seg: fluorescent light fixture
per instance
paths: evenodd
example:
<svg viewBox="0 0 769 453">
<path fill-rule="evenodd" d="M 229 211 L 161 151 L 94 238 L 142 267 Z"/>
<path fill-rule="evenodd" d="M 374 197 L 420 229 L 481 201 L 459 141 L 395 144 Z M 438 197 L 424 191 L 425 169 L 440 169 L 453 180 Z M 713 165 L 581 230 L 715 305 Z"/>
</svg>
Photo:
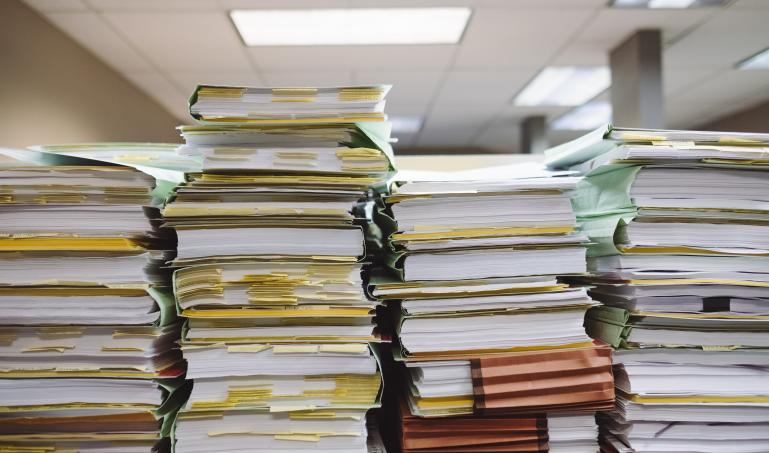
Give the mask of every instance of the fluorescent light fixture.
<svg viewBox="0 0 769 453">
<path fill-rule="evenodd" d="M 405 44 L 457 44 L 461 38 L 471 14 L 471 9 L 466 7 L 426 7 L 422 8 L 361 8 L 339 9 L 290 9 L 280 10 L 260 9 L 231 11 L 230 15 L 245 44 L 249 46 L 307 46 L 330 45 L 382 45 Z"/>
<path fill-rule="evenodd" d="M 683 9 L 695 7 L 706 7 L 721 6 L 725 4 L 727 0 L 613 0 L 610 4 L 610 6 L 618 8 L 638 8 L 661 9 Z"/>
<path fill-rule="evenodd" d="M 514 104 L 520 106 L 574 106 L 583 104 L 608 88 L 611 83 L 611 75 L 608 67 L 586 67 L 566 66 L 564 67 L 547 67 L 536 76 L 514 99 Z"/>
<path fill-rule="evenodd" d="M 760 52 L 736 64 L 736 68 L 743 70 L 764 69 L 769 69 L 769 47 Z"/>
<path fill-rule="evenodd" d="M 417 133 L 421 129 L 423 122 L 423 118 L 416 116 L 390 116 L 388 119 L 392 126 L 392 131 L 395 135 L 399 133 L 406 134 Z"/>
<path fill-rule="evenodd" d="M 647 7 L 653 9 L 685 9 L 691 7 L 695 2 L 695 0 L 649 0 Z"/>
<path fill-rule="evenodd" d="M 589 102 L 571 110 L 558 118 L 552 122 L 551 128 L 555 130 L 593 130 L 611 121 L 612 113 L 612 109 L 611 104 L 607 101 L 596 101 Z"/>
</svg>

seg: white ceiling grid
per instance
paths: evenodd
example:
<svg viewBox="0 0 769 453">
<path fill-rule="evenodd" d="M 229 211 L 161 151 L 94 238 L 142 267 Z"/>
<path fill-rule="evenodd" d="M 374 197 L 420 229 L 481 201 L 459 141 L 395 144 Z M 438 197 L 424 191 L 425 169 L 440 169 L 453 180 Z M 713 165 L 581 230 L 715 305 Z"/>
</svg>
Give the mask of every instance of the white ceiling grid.
<svg viewBox="0 0 769 453">
<path fill-rule="evenodd" d="M 609 9 L 606 0 L 88 0 L 25 0 L 45 17 L 159 102 L 182 122 L 188 122 L 186 99 L 197 82 L 243 85 L 326 85 L 368 83 L 393 83 L 395 87 L 388 98 L 388 112 L 393 115 L 422 116 L 425 122 L 419 133 L 401 136 L 400 146 L 445 147 L 471 146 L 516 152 L 518 145 L 517 123 L 528 114 L 543 114 L 552 119 L 569 110 L 563 107 L 516 107 L 510 103 L 515 94 L 545 65 L 607 65 L 608 52 L 637 28 L 661 28 L 665 42 L 664 65 L 667 121 L 670 127 L 692 127 L 769 98 L 769 72 L 734 70 L 734 63 L 769 46 L 769 0 L 735 0 L 726 7 L 677 10 Z M 227 15 L 234 8 L 263 8 L 445 6 L 473 7 L 473 14 L 459 45 L 276 47 L 245 47 Z M 575 133 L 551 133 L 554 141 L 571 138 Z"/>
</svg>

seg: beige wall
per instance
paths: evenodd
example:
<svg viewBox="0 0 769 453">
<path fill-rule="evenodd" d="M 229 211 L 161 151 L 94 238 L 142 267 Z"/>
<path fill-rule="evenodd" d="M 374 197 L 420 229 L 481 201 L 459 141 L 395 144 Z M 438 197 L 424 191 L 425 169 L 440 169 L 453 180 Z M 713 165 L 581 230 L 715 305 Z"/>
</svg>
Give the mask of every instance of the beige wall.
<svg viewBox="0 0 769 453">
<path fill-rule="evenodd" d="M 20 147 L 32 144 L 98 141 L 178 141 L 178 134 L 173 128 L 180 122 L 141 91 L 38 15 L 19 0 L 0 0 L 0 146 Z"/>
<path fill-rule="evenodd" d="M 696 128 L 697 129 L 719 131 L 748 132 L 758 132 L 769 133 L 769 100 L 753 107 L 726 116 Z"/>
</svg>

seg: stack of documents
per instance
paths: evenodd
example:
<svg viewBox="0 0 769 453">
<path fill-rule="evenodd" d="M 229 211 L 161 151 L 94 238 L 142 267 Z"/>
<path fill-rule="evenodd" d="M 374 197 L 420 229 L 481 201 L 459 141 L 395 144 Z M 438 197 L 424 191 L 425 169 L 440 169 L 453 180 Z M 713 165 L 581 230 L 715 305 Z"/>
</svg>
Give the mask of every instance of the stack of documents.
<svg viewBox="0 0 769 453">
<path fill-rule="evenodd" d="M 590 277 L 581 281 L 592 285 L 591 296 L 604 304 L 588 312 L 587 332 L 616 347 L 615 372 L 618 400 L 616 409 L 602 418 L 602 441 L 607 451 L 628 452 L 690 451 L 705 452 L 748 452 L 769 451 L 769 229 L 769 135 L 708 132 L 620 129 L 607 127 L 549 151 L 549 164 L 556 168 L 575 168 L 588 174 L 575 193 L 574 205 L 581 224 L 594 245 L 589 252 Z"/>
<path fill-rule="evenodd" d="M 261 124 L 267 122 L 291 125 L 298 120 L 304 123 L 351 123 L 377 121 L 383 121 L 387 118 L 384 113 L 385 103 L 384 99 L 390 86 L 351 86 L 318 88 L 312 87 L 290 87 L 284 88 L 266 87 L 241 87 L 204 85 L 197 88 L 190 99 L 190 112 L 193 117 L 203 122 L 228 124 L 239 123 L 248 123 Z"/>
<path fill-rule="evenodd" d="M 186 143 L 177 149 L 180 156 L 200 160 L 200 171 L 190 173 L 163 210 L 164 224 L 175 229 L 178 237 L 174 291 L 179 312 L 187 319 L 182 342 L 194 388 L 175 425 L 176 452 L 246 451 L 261 452 L 365 452 L 379 447 L 367 436 L 366 412 L 380 403 L 381 379 L 378 361 L 369 343 L 380 340 L 374 319 L 377 302 L 367 298 L 363 286 L 365 209 L 358 205 L 371 185 L 384 183 L 392 170 L 389 128 L 382 113 L 387 87 L 297 88 L 247 88 L 200 86 L 191 98 L 190 112 L 201 124 L 179 128 Z"/>
<path fill-rule="evenodd" d="M 0 451 L 152 452 L 166 450 L 174 410 L 181 405 L 184 365 L 176 342 L 180 333 L 171 294 L 163 288 L 166 276 L 159 266 L 171 256 L 172 244 L 155 228 L 158 210 L 150 207 L 155 179 L 132 168 L 81 161 L 76 165 L 44 165 L 38 160 L 39 153 L 8 149 L 7 154 L 29 158 L 30 162 L 0 167 L 0 324 Z"/>
<path fill-rule="evenodd" d="M 510 171 L 498 176 L 492 170 L 449 173 L 401 173 L 377 210 L 377 222 L 386 238 L 386 269 L 371 277 L 372 295 L 388 301 L 398 339 L 393 352 L 406 382 L 408 414 L 418 417 L 520 415 L 579 411 L 588 414 L 613 405 L 614 392 L 611 369 L 611 349 L 588 338 L 582 323 L 587 309 L 595 305 L 584 288 L 570 286 L 558 280 L 558 276 L 583 274 L 586 270 L 584 239 L 577 231 L 568 193 L 580 180 L 561 173 L 529 178 Z M 596 449 L 596 437 L 592 437 L 592 449 Z"/>
</svg>

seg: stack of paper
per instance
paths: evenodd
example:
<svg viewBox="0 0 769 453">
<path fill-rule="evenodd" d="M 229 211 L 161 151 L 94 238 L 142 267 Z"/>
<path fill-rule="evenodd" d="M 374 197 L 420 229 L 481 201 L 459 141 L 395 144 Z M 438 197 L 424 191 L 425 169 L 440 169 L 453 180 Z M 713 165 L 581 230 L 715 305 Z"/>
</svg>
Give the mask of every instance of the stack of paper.
<svg viewBox="0 0 769 453">
<path fill-rule="evenodd" d="M 386 236 L 387 270 L 371 277 L 372 294 L 387 301 L 393 316 L 398 345 L 393 350 L 406 383 L 408 412 L 415 417 L 478 416 L 551 413 L 580 411 L 592 417 L 594 411 L 613 406 L 614 395 L 611 368 L 611 349 L 588 338 L 583 327 L 584 312 L 595 303 L 587 296 L 586 289 L 563 284 L 556 276 L 585 273 L 584 236 L 579 235 L 567 192 L 575 187 L 579 178 L 556 174 L 533 178 L 495 175 L 490 172 L 400 174 L 378 210 L 377 222 Z M 539 434 L 528 432 L 534 445 Z M 597 446 L 595 436 L 591 437 L 593 452 Z M 513 438 L 499 442 L 517 442 Z M 464 417 L 472 424 L 474 417 Z"/>
<path fill-rule="evenodd" d="M 154 179 L 132 168 L 91 164 L 81 160 L 78 165 L 47 165 L 31 163 L 0 167 L 0 324 L 0 451 L 17 451 L 146 452 L 166 450 L 174 409 L 180 407 L 183 390 L 179 390 L 184 369 L 177 342 L 180 331 L 170 293 L 164 291 L 165 276 L 159 266 L 172 255 L 168 250 L 174 246 L 155 228 L 158 210 L 150 207 Z M 28 157 L 34 162 L 39 154 L 8 150 L 8 155 Z"/>
<path fill-rule="evenodd" d="M 198 87 L 190 99 L 190 112 L 193 117 L 204 122 L 228 124 L 239 123 L 262 123 L 266 121 L 290 125 L 299 120 L 303 123 L 352 123 L 385 120 L 384 110 L 385 104 L 384 98 L 390 86 L 351 86 L 318 88 L 310 87 L 291 87 L 281 88 L 216 86 L 204 85 Z"/>
<path fill-rule="evenodd" d="M 371 185 L 384 182 L 392 169 L 388 124 L 383 121 L 382 107 L 388 87 L 296 88 L 241 88 L 201 86 L 192 97 L 190 112 L 202 124 L 180 128 L 185 141 L 178 154 L 201 160 L 201 171 L 190 173 L 163 210 L 164 224 L 177 230 L 179 251 L 175 260 L 174 289 L 179 311 L 188 320 L 183 334 L 183 353 L 189 364 L 188 377 L 195 381 L 191 396 L 177 420 L 175 435 L 177 452 L 306 452 L 362 452 L 379 447 L 367 439 L 366 412 L 380 403 L 381 376 L 377 360 L 368 344 L 380 339 L 374 320 L 376 303 L 365 296 L 362 280 L 365 210 L 356 206 Z M 355 123 L 362 119 L 380 119 L 379 123 Z"/>
<path fill-rule="evenodd" d="M 580 222 L 592 241 L 589 264 L 593 276 L 582 281 L 593 286 L 590 295 L 605 304 L 588 312 L 587 331 L 618 349 L 615 368 L 618 402 L 616 410 L 602 418 L 602 439 L 607 451 L 649 451 L 746 452 L 769 451 L 769 290 L 769 135 L 603 128 L 585 137 L 552 150 L 548 161 L 554 167 L 579 169 L 588 173 L 576 192 L 574 203 Z"/>
</svg>

